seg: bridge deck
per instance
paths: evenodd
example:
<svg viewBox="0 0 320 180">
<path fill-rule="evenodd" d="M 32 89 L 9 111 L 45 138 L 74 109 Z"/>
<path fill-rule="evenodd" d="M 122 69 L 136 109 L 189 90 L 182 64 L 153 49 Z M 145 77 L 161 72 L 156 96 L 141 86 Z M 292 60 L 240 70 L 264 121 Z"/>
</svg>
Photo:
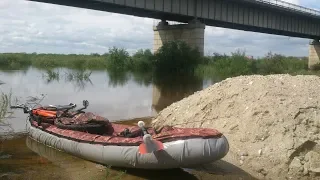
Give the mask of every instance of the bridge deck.
<svg viewBox="0 0 320 180">
<path fill-rule="evenodd" d="M 35 1 L 84 8 L 110 12 L 157 19 L 165 19 L 171 21 L 183 22 L 186 23 L 193 19 L 195 16 L 205 24 L 209 26 L 214 26 L 249 31 L 303 38 L 316 39 L 320 38 L 320 12 L 278 0 L 29 0 Z"/>
<path fill-rule="evenodd" d="M 266 4 L 283 8 L 298 12 L 303 13 L 307 15 L 319 16 L 320 19 L 320 11 L 313 9 L 305 7 L 290 3 L 280 0 L 243 0 L 246 1 L 251 1 L 260 2 Z"/>
</svg>

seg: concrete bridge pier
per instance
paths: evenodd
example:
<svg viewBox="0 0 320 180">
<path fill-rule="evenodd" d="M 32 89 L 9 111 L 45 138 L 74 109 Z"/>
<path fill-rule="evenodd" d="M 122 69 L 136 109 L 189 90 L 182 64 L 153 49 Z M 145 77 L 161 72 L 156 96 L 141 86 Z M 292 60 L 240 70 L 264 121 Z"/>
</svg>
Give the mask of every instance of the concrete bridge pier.
<svg viewBox="0 0 320 180">
<path fill-rule="evenodd" d="M 180 40 L 185 42 L 192 47 L 198 48 L 199 51 L 202 56 L 204 53 L 204 43 L 205 25 L 196 19 L 191 20 L 188 24 L 182 24 L 170 25 L 167 21 L 163 20 L 157 24 L 159 25 L 153 27 L 154 33 L 154 39 L 153 52 L 156 53 L 161 46 L 166 42 L 176 40 Z"/>
<path fill-rule="evenodd" d="M 320 44 L 319 39 L 315 39 L 317 40 L 314 40 L 310 43 L 309 48 L 309 53 L 308 68 L 311 69 L 317 69 L 315 68 L 319 69 L 320 67 Z"/>
</svg>

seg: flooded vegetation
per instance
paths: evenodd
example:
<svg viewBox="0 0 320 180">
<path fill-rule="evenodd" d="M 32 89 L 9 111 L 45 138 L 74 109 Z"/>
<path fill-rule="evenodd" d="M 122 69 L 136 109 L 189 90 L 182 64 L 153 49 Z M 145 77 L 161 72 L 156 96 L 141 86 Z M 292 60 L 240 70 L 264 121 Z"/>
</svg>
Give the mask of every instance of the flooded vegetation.
<svg viewBox="0 0 320 180">
<path fill-rule="evenodd" d="M 12 95 L 11 91 L 7 93 L 1 92 L 0 103 L 0 134 L 1 136 L 1 132 L 7 132 L 11 130 L 12 130 L 11 125 L 8 121 L 13 113 L 9 111 L 10 104 L 12 101 Z"/>
<path fill-rule="evenodd" d="M 107 118 L 111 121 L 128 124 L 135 124 L 142 118 L 147 121 L 167 106 L 211 85 L 226 78 L 240 75 L 285 73 L 296 74 L 317 74 L 317 72 L 307 70 L 307 58 L 287 57 L 270 53 L 263 58 L 255 59 L 249 58 L 243 53 L 239 51 L 230 56 L 217 54 L 205 57 L 200 57 L 199 53 L 182 43 L 172 43 L 163 45 L 158 54 L 153 55 L 150 50 L 140 50 L 131 56 L 125 49 L 112 48 L 106 54 L 76 55 L 36 54 L 10 53 L 0 54 L 0 87 L 1 91 L 0 114 L 0 131 L 1 135 L 0 156 L 0 179 L 116 179 L 140 180 L 145 179 L 174 179 L 178 178 L 206 180 L 217 179 L 250 179 L 249 175 L 236 167 L 221 161 L 188 169 L 176 169 L 160 171 L 115 168 L 99 165 L 50 148 L 27 137 L 25 130 L 26 122 L 25 114 L 17 111 L 13 114 L 8 108 L 12 102 L 21 104 L 27 100 L 31 103 L 35 100 L 42 99 L 41 104 L 63 104 L 74 103 L 79 104 L 85 99 L 91 103 L 87 110 L 96 113 Z M 10 129 L 18 135 L 12 135 L 8 133 Z"/>
<path fill-rule="evenodd" d="M 26 69 L 30 67 L 41 69 L 66 68 L 70 69 L 95 70 L 106 70 L 111 74 L 124 77 L 127 72 L 138 74 L 151 74 L 154 78 L 159 73 L 170 73 L 179 74 L 187 72 L 199 77 L 213 79 L 217 77 L 226 78 L 240 75 L 261 74 L 277 74 L 281 73 L 298 74 L 305 74 L 316 73 L 308 70 L 308 61 L 307 57 L 293 57 L 280 55 L 270 52 L 263 57 L 248 57 L 244 51 L 237 50 L 230 55 L 215 53 L 207 56 L 201 57 L 199 53 L 182 42 L 168 42 L 162 46 L 157 54 L 152 54 L 149 49 L 143 50 L 142 49 L 131 55 L 125 49 L 113 47 L 107 53 L 103 54 L 94 53 L 89 55 L 66 54 L 40 54 L 34 53 L 30 54 L 24 53 L 4 53 L 0 54 L 0 69 L 5 70 L 17 70 Z"/>
</svg>

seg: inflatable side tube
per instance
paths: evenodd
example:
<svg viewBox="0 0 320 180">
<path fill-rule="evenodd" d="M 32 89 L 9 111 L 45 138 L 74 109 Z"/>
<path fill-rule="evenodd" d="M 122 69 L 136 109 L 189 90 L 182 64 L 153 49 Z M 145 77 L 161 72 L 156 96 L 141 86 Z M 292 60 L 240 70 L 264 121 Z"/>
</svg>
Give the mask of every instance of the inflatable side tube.
<svg viewBox="0 0 320 180">
<path fill-rule="evenodd" d="M 163 143 L 164 145 L 164 150 L 153 153 L 141 155 L 138 151 L 138 146 L 122 146 L 94 144 L 84 143 L 58 137 L 31 126 L 30 121 L 27 121 L 27 124 L 30 137 L 46 145 L 86 160 L 106 165 L 109 165 L 117 167 L 138 168 L 143 169 L 166 169 L 186 167 L 205 163 L 209 163 L 223 158 L 229 152 L 229 144 L 225 136 L 207 139 L 197 138 Z"/>
</svg>

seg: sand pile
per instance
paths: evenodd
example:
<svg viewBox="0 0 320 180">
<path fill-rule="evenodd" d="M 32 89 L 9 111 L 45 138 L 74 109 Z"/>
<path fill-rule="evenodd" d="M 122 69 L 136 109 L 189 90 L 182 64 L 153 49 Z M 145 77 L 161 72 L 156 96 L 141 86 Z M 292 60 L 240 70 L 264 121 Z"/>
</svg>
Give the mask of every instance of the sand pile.
<svg viewBox="0 0 320 180">
<path fill-rule="evenodd" d="M 224 80 L 171 105 L 162 111 L 152 122 L 153 126 L 158 127 L 165 125 L 171 125 L 179 127 L 204 127 L 215 128 L 219 130 L 228 138 L 230 145 L 230 152 L 224 159 L 228 162 L 238 166 L 259 179 L 320 179 L 320 82 L 320 78 L 316 76 L 303 76 L 275 75 L 263 76 L 256 75 L 252 76 L 241 76 Z"/>
</svg>

